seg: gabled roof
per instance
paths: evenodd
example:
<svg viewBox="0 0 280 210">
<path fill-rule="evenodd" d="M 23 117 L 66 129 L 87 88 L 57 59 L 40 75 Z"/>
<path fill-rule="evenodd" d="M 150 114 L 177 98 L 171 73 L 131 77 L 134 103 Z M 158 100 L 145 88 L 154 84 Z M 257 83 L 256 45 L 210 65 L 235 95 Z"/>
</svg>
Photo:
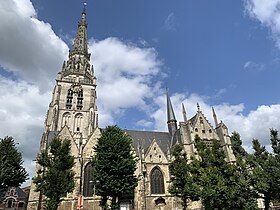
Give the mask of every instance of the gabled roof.
<svg viewBox="0 0 280 210">
<path fill-rule="evenodd" d="M 168 132 L 164 132 L 148 131 L 130 130 L 124 129 L 124 130 L 133 140 L 133 145 L 137 153 L 138 151 L 138 147 L 142 145 L 145 153 L 153 141 L 154 140 L 156 140 L 157 143 L 163 152 L 167 154 L 167 153 L 169 149 L 170 136 Z"/>
<path fill-rule="evenodd" d="M 16 191 L 19 198 L 26 198 L 27 195 L 26 192 L 23 191 L 20 187 L 16 187 Z"/>
<path fill-rule="evenodd" d="M 199 111 L 196 115 L 189 120 L 191 122 L 191 126 L 194 128 L 198 121 L 199 117 L 202 117 L 212 129 L 213 130 L 214 130 L 213 126 L 211 124 L 201 111 Z"/>
</svg>

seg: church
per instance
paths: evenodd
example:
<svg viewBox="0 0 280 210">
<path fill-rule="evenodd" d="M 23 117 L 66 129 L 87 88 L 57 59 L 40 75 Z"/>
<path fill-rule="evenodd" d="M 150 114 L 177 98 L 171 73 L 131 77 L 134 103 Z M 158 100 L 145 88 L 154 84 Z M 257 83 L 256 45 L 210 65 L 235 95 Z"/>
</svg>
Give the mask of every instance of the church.
<svg viewBox="0 0 280 210">
<path fill-rule="evenodd" d="M 92 209 L 101 210 L 99 206 L 99 197 L 93 194 L 95 186 L 91 183 L 91 178 L 92 166 L 90 162 L 94 155 L 93 148 L 101 134 L 102 130 L 98 125 L 98 111 L 96 103 L 97 97 L 97 90 L 96 78 L 93 66 L 90 61 L 91 55 L 88 50 L 87 33 L 86 12 L 84 8 L 79 22 L 76 36 L 73 45 L 69 51 L 68 60 L 63 62 L 62 68 L 57 77 L 55 86 L 53 90 L 52 97 L 44 124 L 44 130 L 42 136 L 40 147 L 40 151 L 45 149 L 55 136 L 71 140 L 71 152 L 75 159 L 75 165 L 73 169 L 75 173 L 75 181 L 76 185 L 73 192 L 64 197 L 59 207 L 59 210 L 72 210 L 77 209 L 78 198 L 80 194 L 84 196 L 83 210 L 88 210 Z M 133 196 L 125 198 L 121 202 L 121 210 L 153 210 L 158 209 L 162 210 L 181 209 L 179 200 L 169 194 L 168 189 L 170 182 L 170 176 L 168 166 L 171 160 L 170 153 L 171 148 L 176 144 L 182 145 L 189 156 L 196 152 L 194 141 L 196 134 L 208 144 L 211 145 L 211 139 L 219 139 L 226 153 L 228 161 L 233 161 L 235 160 L 227 127 L 223 122 L 218 122 L 214 108 L 213 110 L 214 126 L 211 125 L 204 115 L 198 103 L 197 108 L 197 113 L 193 117 L 188 119 L 184 105 L 182 105 L 183 122 L 177 122 L 168 92 L 166 96 L 167 116 L 167 124 L 168 132 L 148 131 L 133 130 L 123 129 L 133 140 L 134 149 L 138 157 L 137 169 L 135 172 L 139 180 Z M 35 192 L 35 184 L 32 183 L 28 203 L 27 210 L 33 210 L 42 209 L 42 196 L 40 192 Z M 200 209 L 202 205 L 198 202 L 193 202 L 190 209 Z M 36 171 L 41 167 L 37 164 Z"/>
</svg>

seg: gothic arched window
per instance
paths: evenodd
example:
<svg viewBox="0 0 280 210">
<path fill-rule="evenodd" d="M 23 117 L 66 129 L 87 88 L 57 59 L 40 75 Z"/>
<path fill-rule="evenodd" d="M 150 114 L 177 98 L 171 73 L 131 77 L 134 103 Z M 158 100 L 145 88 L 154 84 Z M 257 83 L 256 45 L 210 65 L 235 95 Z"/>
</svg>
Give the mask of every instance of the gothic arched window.
<svg viewBox="0 0 280 210">
<path fill-rule="evenodd" d="M 82 109 L 83 105 L 83 90 L 81 90 L 78 92 L 77 103 L 77 109 L 80 110 Z"/>
<path fill-rule="evenodd" d="M 93 184 L 91 183 L 92 179 L 92 174 L 93 170 L 92 167 L 92 163 L 90 162 L 85 166 L 84 170 L 84 174 L 83 191 L 83 195 L 86 197 L 92 196 L 93 194 Z"/>
<path fill-rule="evenodd" d="M 163 194 L 165 193 L 164 184 L 164 179 L 163 175 L 161 171 L 158 167 L 156 167 L 152 170 L 151 175 L 151 194 Z"/>
<path fill-rule="evenodd" d="M 72 107 L 73 96 L 73 92 L 70 88 L 68 91 L 66 102 L 66 107 L 67 109 L 71 109 Z"/>
<path fill-rule="evenodd" d="M 79 113 L 79 115 L 78 113 L 75 117 L 74 124 L 74 132 L 81 132 L 82 130 L 82 125 L 83 115 Z"/>
<path fill-rule="evenodd" d="M 63 126 L 67 125 L 69 126 L 70 123 L 69 122 L 71 118 L 71 114 L 68 112 L 67 112 L 63 114 L 62 118 L 62 122 L 61 127 L 65 127 Z"/>
</svg>

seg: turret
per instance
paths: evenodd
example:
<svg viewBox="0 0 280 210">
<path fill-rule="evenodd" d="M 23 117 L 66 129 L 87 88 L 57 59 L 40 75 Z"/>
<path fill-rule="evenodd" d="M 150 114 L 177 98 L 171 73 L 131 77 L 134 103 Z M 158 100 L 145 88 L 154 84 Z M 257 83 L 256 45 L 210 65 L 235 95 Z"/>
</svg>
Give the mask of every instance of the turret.
<svg viewBox="0 0 280 210">
<path fill-rule="evenodd" d="M 183 102 L 182 104 L 182 109 L 183 117 L 185 124 L 187 121 L 187 117 L 185 108 Z"/>
<path fill-rule="evenodd" d="M 216 129 L 218 126 L 218 122 L 217 117 L 213 106 L 212 108 L 213 116 Z"/>
<path fill-rule="evenodd" d="M 169 133 L 171 136 L 172 138 L 175 133 L 177 129 L 177 120 L 176 120 L 174 112 L 170 98 L 168 94 L 168 92 L 166 92 L 167 98 L 167 122 Z"/>
</svg>

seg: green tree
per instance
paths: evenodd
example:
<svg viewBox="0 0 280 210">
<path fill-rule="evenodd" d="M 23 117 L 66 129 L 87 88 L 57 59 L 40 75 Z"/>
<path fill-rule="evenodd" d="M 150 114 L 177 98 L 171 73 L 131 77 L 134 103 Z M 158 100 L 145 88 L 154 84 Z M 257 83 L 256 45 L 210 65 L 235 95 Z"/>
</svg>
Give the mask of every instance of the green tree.
<svg viewBox="0 0 280 210">
<path fill-rule="evenodd" d="M 42 167 L 37 171 L 37 175 L 33 180 L 36 185 L 36 190 L 38 191 L 47 197 L 46 204 L 46 210 L 56 210 L 61 200 L 60 199 L 68 193 L 73 191 L 75 185 L 74 178 L 74 173 L 72 169 L 74 165 L 74 157 L 70 154 L 71 150 L 71 146 L 70 141 L 66 139 L 62 140 L 57 137 L 52 140 L 52 142 L 48 146 L 46 150 L 44 150 L 39 154 L 37 158 L 37 163 Z"/>
<path fill-rule="evenodd" d="M 252 140 L 254 152 L 251 156 L 252 172 L 254 178 L 254 182 L 253 186 L 259 193 L 260 197 L 264 199 L 265 210 L 269 209 L 271 201 L 280 199 L 280 161 L 279 163 L 280 142 L 277 131 L 272 128 L 270 132 L 271 136 L 271 144 L 273 152 L 269 153 L 264 146 L 263 147 L 257 139 Z"/>
<path fill-rule="evenodd" d="M 240 209 L 249 210 L 253 210 L 258 209 L 257 203 L 258 193 L 256 189 L 252 187 L 254 184 L 254 177 L 252 173 L 252 168 L 250 162 L 250 156 L 242 146 L 242 141 L 239 134 L 237 132 L 233 132 L 231 138 L 232 147 L 236 160 L 234 167 L 235 165 L 235 170 L 234 174 L 235 180 L 235 190 L 233 191 L 235 194 L 235 208 Z"/>
<path fill-rule="evenodd" d="M 28 174 L 22 165 L 23 165 L 23 162 L 21 153 L 17 151 L 16 144 L 13 138 L 8 136 L 3 139 L 0 139 L 0 197 L 2 197 L 2 194 L 7 190 L 9 186 L 13 187 L 17 187 L 27 179 Z"/>
<path fill-rule="evenodd" d="M 102 209 L 107 209 L 107 201 L 110 197 L 111 201 L 110 209 L 114 210 L 119 208 L 119 202 L 123 195 L 129 194 L 133 194 L 134 190 L 137 185 L 137 179 L 134 173 L 136 169 L 136 157 L 132 150 L 132 139 L 123 131 L 119 127 L 115 126 L 108 126 L 102 133 L 101 137 L 98 140 L 97 144 L 94 148 L 95 154 L 93 161 L 93 182 L 98 183 L 96 186 L 96 194 L 101 196 L 101 200 L 100 205 L 104 208 Z"/>
<path fill-rule="evenodd" d="M 199 192 L 200 198 L 206 210 L 210 210 L 217 209 L 221 210 L 246 209 L 255 209 L 254 203 L 252 206 L 248 205 L 245 201 L 240 198 L 241 193 L 243 189 L 241 188 L 247 183 L 241 183 L 244 182 L 240 180 L 240 171 L 236 165 L 226 161 L 226 157 L 225 153 L 218 140 L 213 140 L 213 145 L 210 147 L 205 144 L 201 139 L 196 137 L 197 156 L 192 156 L 190 166 L 190 170 L 193 177 L 194 182 L 199 186 Z"/>
<path fill-rule="evenodd" d="M 173 159 L 171 163 L 169 165 L 169 170 L 171 177 L 171 185 L 169 189 L 169 193 L 172 195 L 180 198 L 183 209 L 184 210 L 188 209 L 187 208 L 187 202 L 189 198 L 193 201 L 194 201 L 199 199 L 197 193 L 199 189 L 199 186 L 194 183 L 190 174 L 189 169 L 187 156 L 185 152 L 183 151 L 183 147 L 179 145 L 175 145 L 172 149 L 172 155 Z"/>
</svg>

